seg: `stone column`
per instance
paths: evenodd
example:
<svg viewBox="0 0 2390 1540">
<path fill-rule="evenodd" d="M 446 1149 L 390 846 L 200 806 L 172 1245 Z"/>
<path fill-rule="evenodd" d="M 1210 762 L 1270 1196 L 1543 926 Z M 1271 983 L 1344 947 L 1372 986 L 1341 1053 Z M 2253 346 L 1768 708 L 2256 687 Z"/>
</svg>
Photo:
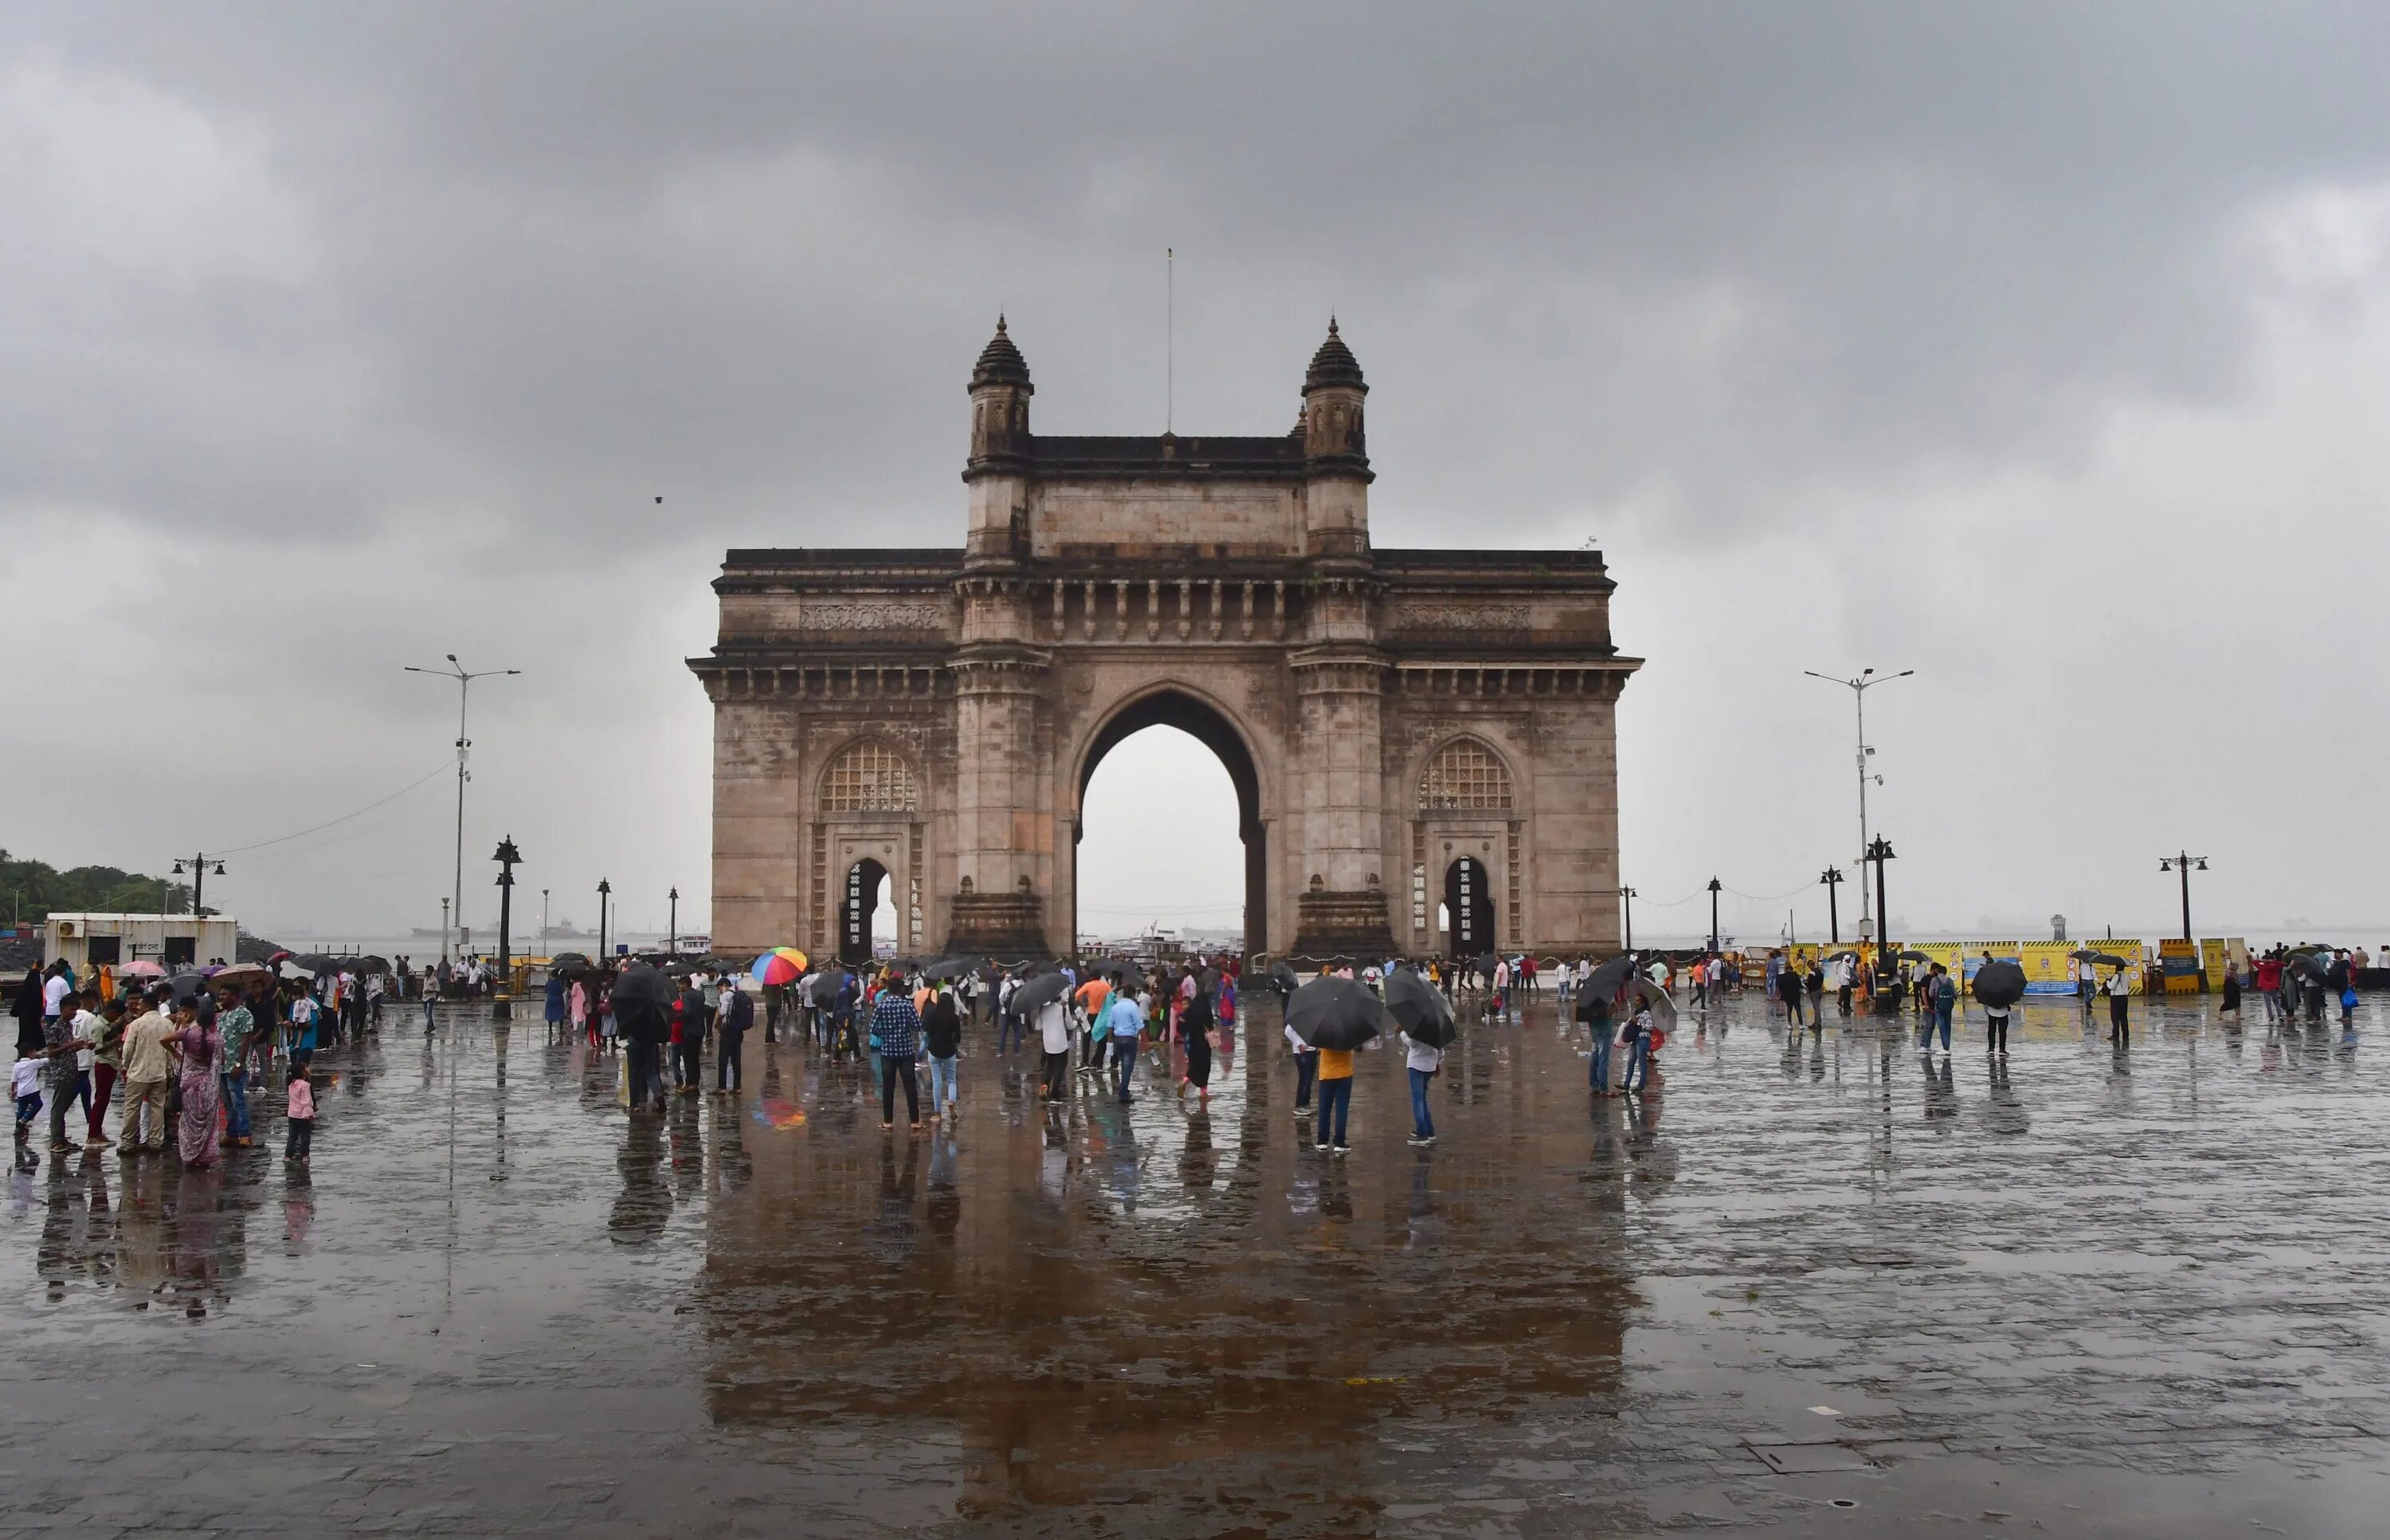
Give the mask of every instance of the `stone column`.
<svg viewBox="0 0 2390 1540">
<path fill-rule="evenodd" d="M 1034 649 L 989 642 L 965 648 L 955 659 L 957 888 L 950 902 L 946 951 L 1009 957 L 1047 954 L 1043 897 L 1051 888 L 1054 839 L 1042 692 L 1047 660 Z"/>
<path fill-rule="evenodd" d="M 1387 661 L 1371 648 L 1330 642 L 1303 648 L 1293 657 L 1298 739 L 1290 773 L 1301 815 L 1296 859 L 1288 868 L 1295 886 L 1298 919 L 1294 952 L 1313 957 L 1345 956 L 1357 963 L 1397 951 L 1388 917 L 1382 811 L 1383 685 Z"/>
</svg>

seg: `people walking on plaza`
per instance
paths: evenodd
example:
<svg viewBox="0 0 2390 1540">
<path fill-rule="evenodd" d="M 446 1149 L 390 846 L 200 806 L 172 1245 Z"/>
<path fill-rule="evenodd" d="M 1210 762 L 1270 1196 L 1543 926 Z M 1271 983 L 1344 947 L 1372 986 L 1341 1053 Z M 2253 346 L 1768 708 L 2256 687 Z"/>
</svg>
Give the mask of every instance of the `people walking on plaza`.
<svg viewBox="0 0 2390 1540">
<path fill-rule="evenodd" d="M 129 1001 L 122 992 L 100 1007 L 98 1023 L 92 1033 L 93 1048 L 92 1085 L 85 1142 L 89 1148 L 106 1147 L 111 1143 L 103 1132 L 103 1122 L 121 1072 L 123 1035 L 128 1020 Z"/>
<path fill-rule="evenodd" d="M 904 1084 L 909 1127 L 918 1133 L 921 1126 L 915 1061 L 919 1048 L 921 1020 L 892 969 L 884 977 L 872 1008 L 868 1030 L 880 1059 L 880 1080 L 883 1132 L 892 1128 L 895 1087 L 900 1081 Z"/>
<path fill-rule="evenodd" d="M 185 1004 L 173 1012 L 174 1031 L 169 1041 L 180 1062 L 176 1087 L 180 1099 L 177 1136 L 179 1155 L 186 1168 L 212 1167 L 217 1157 L 216 1116 L 219 1105 L 218 1064 L 223 1043 L 212 1024 L 200 1022 L 196 1005 Z"/>
<path fill-rule="evenodd" d="M 163 1152 L 167 1136 L 168 1086 L 175 1063 L 167 1043 L 176 1027 L 163 1010 L 172 992 L 161 985 L 148 999 L 136 995 L 129 1007 L 122 1053 L 125 1093 L 119 1128 L 120 1156 Z"/>
<path fill-rule="evenodd" d="M 219 1084 L 226 1114 L 222 1144 L 244 1148 L 253 1145 L 246 1069 L 251 1040 L 256 1029 L 253 1014 L 241 1003 L 237 988 L 227 985 L 217 990 L 218 1009 L 215 1025 L 220 1043 Z"/>
<path fill-rule="evenodd" d="M 950 987 L 938 987 L 922 1020 L 922 1044 L 930 1070 L 930 1115 L 932 1122 L 949 1122 L 955 1114 L 957 1101 L 957 1075 L 962 1030 L 962 1014 L 956 994 Z"/>
<path fill-rule="evenodd" d="M 1575 1017 L 1587 1027 L 1590 1040 L 1589 1089 L 1596 1097 L 1610 1097 L 1615 1094 L 1612 1084 L 1613 1043 L 1617 1030 L 1613 1010 L 1613 1001 L 1606 993 L 1588 989 L 1581 973 L 1576 984 Z"/>
<path fill-rule="evenodd" d="M 32 1130 L 43 1106 L 42 1086 L 46 1062 L 45 1050 L 37 1048 L 19 1054 L 13 1064 L 12 1089 L 16 1111 L 14 1136 L 18 1146 L 29 1145 Z M 38 1159 L 28 1152 L 19 1150 L 19 1158 L 29 1161 Z"/>
<path fill-rule="evenodd" d="M 1934 963 L 1919 987 L 1919 1007 L 1921 1041 L 1938 1026 L 1943 1049 L 1947 1052 L 1951 1048 L 1953 1022 L 1958 993 L 1955 980 L 1942 964 Z"/>
<path fill-rule="evenodd" d="M 61 1153 L 80 1149 L 83 1146 L 68 1137 L 65 1119 L 71 1107 L 80 1098 L 88 1114 L 88 1081 L 81 1067 L 80 1054 L 91 1046 L 89 1033 L 96 1029 L 98 1019 L 84 1007 L 83 992 L 70 989 L 57 995 L 58 1008 L 44 1019 L 44 1051 L 49 1092 L 50 1149 Z"/>
<path fill-rule="evenodd" d="M 312 1137 L 315 1116 L 315 1110 L 311 1081 L 304 1073 L 295 1073 L 289 1077 L 286 1099 L 286 1144 L 283 1160 L 307 1165 L 312 1155 Z"/>
<path fill-rule="evenodd" d="M 716 1095 L 727 1095 L 743 1089 L 743 1040 L 754 1019 L 754 1004 L 735 975 L 725 980 L 719 1009 L 719 1024 L 716 1035 Z"/>
<path fill-rule="evenodd" d="M 1125 989 L 1121 991 L 1121 1003 L 1129 1008 L 1108 1012 L 1107 1025 L 1111 1045 L 1111 1083 L 1116 1100 L 1124 1105 L 1134 1101 L 1133 1078 L 1149 1009 L 1163 1007 L 1163 1000 L 1140 1001 Z"/>
<path fill-rule="evenodd" d="M 2008 1051 L 2008 1034 L 2012 1007 L 2004 1005 L 1986 1005 L 1987 1055 L 2005 1058 Z"/>
<path fill-rule="evenodd" d="M 1621 1095 L 1633 1096 L 1640 1089 L 1649 1091 L 1653 1022 L 1650 1005 L 1638 1001 L 1619 1036 L 1628 1054 L 1625 1071 L 1619 1089 Z"/>
<path fill-rule="evenodd" d="M 2223 969 L 2219 1014 L 2232 1019 L 2237 1026 L 2241 1012 L 2242 991 L 2242 969 L 2228 959 Z"/>
<path fill-rule="evenodd" d="M 2129 1046 L 2129 1001 L 2131 991 L 2128 969 L 2119 968 L 2114 969 L 2106 986 L 2109 1006 L 2111 1028 L 2109 1040 L 2121 1047 Z"/>
<path fill-rule="evenodd" d="M 1778 973 L 1772 991 L 1780 998 L 1784 1007 L 1789 1026 L 1797 1031 L 1803 1024 L 1803 1006 L 1804 993 L 1802 977 L 1797 969 L 1788 964 Z"/>
<path fill-rule="evenodd" d="M 1313 1117 L 1313 1097 L 1318 1066 L 1318 1051 L 1306 1043 L 1290 1025 L 1284 1029 L 1284 1035 L 1294 1053 L 1297 1077 L 1293 1115 L 1299 1121 Z"/>
<path fill-rule="evenodd" d="M 1323 1048 L 1317 1051 L 1318 1061 L 1318 1109 L 1315 1130 L 1315 1149 L 1341 1155 L 1347 1153 L 1347 1125 L 1354 1072 L 1354 1051 Z"/>
<path fill-rule="evenodd" d="M 2260 995 L 2268 1026 L 2279 1025 L 2282 1019 L 2281 988 L 2284 969 L 2280 949 L 2276 947 L 2259 958 L 2253 970 L 2255 987 Z"/>
<path fill-rule="evenodd" d="M 1429 1100 L 1430 1086 L 1440 1070 L 1443 1049 L 1416 1040 L 1402 1033 L 1399 1039 L 1406 1050 L 1406 1069 L 1411 1095 L 1414 1132 L 1408 1143 L 1420 1147 L 1432 1145 L 1436 1137 Z M 1349 1079 L 1346 1092 L 1340 1094 L 1340 1100 L 1349 1097 Z M 1340 1116 L 1338 1143 L 1342 1143 L 1342 1120 Z"/>
<path fill-rule="evenodd" d="M 1180 1020 L 1186 1073 L 1178 1081 L 1178 1094 L 1182 1097 L 1190 1086 L 1198 1093 L 1199 1105 L 1208 1105 L 1208 1084 L 1212 1070 L 1212 1033 L 1215 1019 L 1214 998 L 1211 991 L 1201 988 L 1198 978 L 1198 986 L 1189 996 Z"/>
<path fill-rule="evenodd" d="M 1050 1104 L 1065 1100 L 1073 1035 L 1065 1004 L 1060 997 L 1041 1003 L 1026 1020 L 1026 1027 L 1036 1032 L 1043 1059 L 1044 1099 Z"/>
</svg>

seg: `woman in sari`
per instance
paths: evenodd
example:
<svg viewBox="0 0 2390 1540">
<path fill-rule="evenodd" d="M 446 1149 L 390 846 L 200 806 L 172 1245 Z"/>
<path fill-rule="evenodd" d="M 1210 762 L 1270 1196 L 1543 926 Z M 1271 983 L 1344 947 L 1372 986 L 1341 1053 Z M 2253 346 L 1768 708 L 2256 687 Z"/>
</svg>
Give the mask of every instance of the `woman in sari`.
<svg viewBox="0 0 2390 1540">
<path fill-rule="evenodd" d="M 186 1168 L 203 1168 L 214 1164 L 217 1149 L 218 1076 L 214 1066 L 222 1042 L 212 1022 L 201 1023 L 187 1005 L 175 1012 L 176 1030 L 168 1040 L 180 1061 L 178 1143 L 181 1157 Z"/>
</svg>

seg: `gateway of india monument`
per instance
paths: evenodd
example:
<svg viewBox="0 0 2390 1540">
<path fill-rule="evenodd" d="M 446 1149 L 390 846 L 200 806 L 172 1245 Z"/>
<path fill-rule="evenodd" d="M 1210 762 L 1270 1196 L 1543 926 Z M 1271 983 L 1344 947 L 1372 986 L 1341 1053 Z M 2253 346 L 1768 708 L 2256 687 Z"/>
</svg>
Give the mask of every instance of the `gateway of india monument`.
<svg viewBox="0 0 2390 1540">
<path fill-rule="evenodd" d="M 1218 754 L 1236 787 L 1245 856 L 1244 940 L 1248 956 L 1368 960 L 1394 955 L 1610 952 L 1621 943 L 1614 707 L 1638 660 L 1618 655 L 1609 627 L 1610 579 L 1599 552 L 1384 548 L 1370 542 L 1364 373 L 1333 323 L 1308 365 L 1296 426 L 1281 436 L 1043 437 L 1032 430 L 1032 372 L 1001 319 L 970 376 L 965 540 L 961 547 L 732 549 L 720 574 L 717 645 L 690 664 L 714 704 L 713 940 L 730 955 L 792 943 L 864 960 L 876 938 L 908 955 L 1057 956 L 1076 951 L 1077 850 L 1084 794 L 1102 756 L 1131 733 L 1159 724 L 1183 728 Z M 884 880 L 898 920 L 893 939 L 869 931 Z"/>
</svg>

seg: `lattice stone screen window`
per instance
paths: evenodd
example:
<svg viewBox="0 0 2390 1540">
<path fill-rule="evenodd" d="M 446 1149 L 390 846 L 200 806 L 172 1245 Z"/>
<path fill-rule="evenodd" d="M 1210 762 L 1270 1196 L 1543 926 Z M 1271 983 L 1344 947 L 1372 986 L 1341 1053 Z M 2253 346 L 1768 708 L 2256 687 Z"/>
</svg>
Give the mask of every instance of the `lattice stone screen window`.
<svg viewBox="0 0 2390 1540">
<path fill-rule="evenodd" d="M 832 764 L 823 781 L 820 803 L 823 812 L 916 812 L 919 803 L 913 774 L 905 761 L 880 744 L 866 742 L 848 749 Z"/>
<path fill-rule="evenodd" d="M 1465 738 L 1446 745 L 1435 754 L 1420 776 L 1418 804 L 1420 809 L 1509 809 L 1512 804 L 1510 781 L 1503 764 L 1484 743 Z"/>
</svg>

